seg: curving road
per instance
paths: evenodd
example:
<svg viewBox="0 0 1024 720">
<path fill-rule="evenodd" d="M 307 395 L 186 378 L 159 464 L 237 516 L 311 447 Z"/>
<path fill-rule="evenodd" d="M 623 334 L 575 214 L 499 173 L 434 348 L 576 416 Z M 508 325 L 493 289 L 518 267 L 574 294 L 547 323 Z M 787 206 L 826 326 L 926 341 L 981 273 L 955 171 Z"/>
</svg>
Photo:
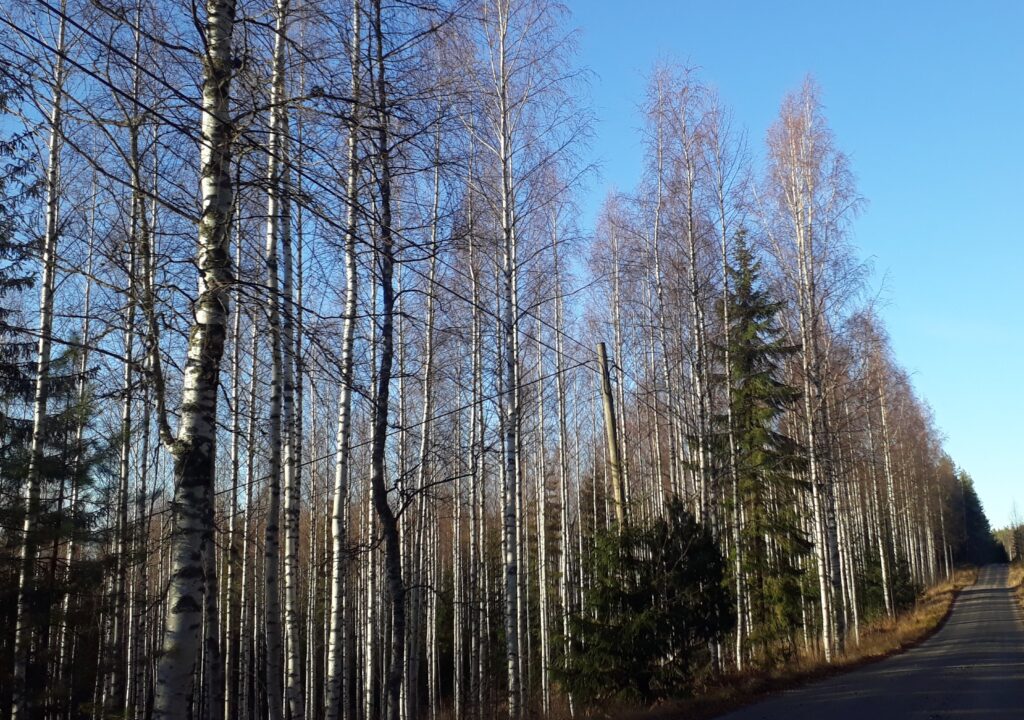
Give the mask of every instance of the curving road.
<svg viewBox="0 0 1024 720">
<path fill-rule="evenodd" d="M 850 672 L 789 691 L 727 715 L 721 720 L 998 720 L 1011 719 L 1024 720 L 1024 616 L 1007 586 L 1007 566 L 994 565 L 983 568 L 975 585 L 962 591 L 945 626 L 926 642 L 910 651 Z"/>
</svg>

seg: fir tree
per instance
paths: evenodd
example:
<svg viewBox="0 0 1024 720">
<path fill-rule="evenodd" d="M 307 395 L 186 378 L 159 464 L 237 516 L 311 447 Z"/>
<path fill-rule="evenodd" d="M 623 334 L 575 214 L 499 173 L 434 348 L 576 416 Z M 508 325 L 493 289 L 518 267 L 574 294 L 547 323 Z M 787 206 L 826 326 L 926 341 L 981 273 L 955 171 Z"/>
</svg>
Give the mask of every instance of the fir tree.
<svg viewBox="0 0 1024 720">
<path fill-rule="evenodd" d="M 60 678 L 47 676 L 46 665 L 52 661 L 50 635 L 63 619 L 73 626 L 86 627 L 95 616 L 102 583 L 101 567 L 92 548 L 77 553 L 70 568 L 66 552 L 70 538 L 80 545 L 95 543 L 97 511 L 86 512 L 84 503 L 73 504 L 72 495 L 89 496 L 109 454 L 109 444 L 93 427 L 100 411 L 90 395 L 90 372 L 84 376 L 78 339 L 51 361 L 47 390 L 50 400 L 45 422 L 43 454 L 40 466 L 41 504 L 34 540 L 39 550 L 36 575 L 28 589 L 28 623 L 35 628 L 28 677 L 28 693 L 39 699 L 63 695 L 66 702 L 86 700 L 92 691 L 92 673 L 67 673 L 76 679 L 76 687 L 60 688 Z M 39 253 L 39 238 L 32 231 L 33 206 L 41 196 L 41 182 L 26 141 L 27 133 L 6 132 L 0 135 L 0 622 L 5 634 L 0 643 L 12 646 L 16 617 L 19 583 L 17 555 L 22 542 L 25 507 L 23 487 L 27 474 L 33 422 L 31 414 L 36 366 L 34 356 L 37 332 L 25 317 L 34 299 L 35 263 Z M 17 67 L 0 68 L 0 130 L 10 126 L 7 115 L 24 93 L 26 77 Z M 11 669 L 6 655 L 0 665 L 0 711 L 10 705 Z M 66 606 L 69 618 L 60 617 L 66 595 L 76 601 Z"/>
<path fill-rule="evenodd" d="M 698 523 L 678 497 L 668 502 L 665 516 L 646 526 L 631 525 L 599 534 L 595 539 L 594 550 L 586 562 L 591 583 L 584 593 L 583 607 L 570 619 L 573 641 L 562 678 L 572 695 L 588 705 L 613 700 L 649 703 L 688 692 L 702 671 L 710 668 L 709 647 L 732 628 L 731 599 L 725 585 L 725 561 L 708 529 Z"/>
<path fill-rule="evenodd" d="M 800 397 L 800 391 L 782 381 L 782 362 L 797 350 L 785 344 L 776 320 L 782 304 L 772 298 L 760 279 L 761 264 L 752 253 L 742 231 L 737 235 L 729 275 L 729 308 L 728 349 L 731 413 L 737 493 L 741 522 L 739 534 L 740 570 L 743 574 L 750 619 L 749 639 L 752 650 L 770 663 L 778 653 L 789 654 L 793 649 L 793 632 L 800 621 L 800 572 L 797 561 L 810 547 L 796 513 L 804 483 L 800 474 L 804 461 L 800 446 L 780 430 L 780 419 Z M 727 466 L 728 443 L 722 438 L 717 447 Z M 728 416 L 719 418 L 720 426 L 728 422 Z"/>
<path fill-rule="evenodd" d="M 957 535 L 953 554 L 956 564 L 981 566 L 990 563 L 1008 562 L 1006 551 L 996 539 L 976 491 L 972 477 L 964 469 L 955 472 L 955 487 L 952 494 L 951 503 L 954 516 L 954 525 L 960 525 L 960 531 Z"/>
<path fill-rule="evenodd" d="M 31 174 L 24 133 L 6 133 L 0 137 L 0 480 L 4 485 L 0 490 L 17 495 L 19 488 L 8 486 L 12 476 L 9 468 L 18 448 L 25 444 L 31 427 L 18 413 L 31 399 L 32 385 L 31 370 L 32 338 L 21 324 L 19 311 L 23 293 L 33 286 L 33 273 L 27 268 L 32 244 L 21 239 L 16 222 L 22 208 L 38 194 L 39 186 Z M 0 72 L 0 128 L 4 125 L 9 113 L 24 90 L 25 79 L 14 66 Z"/>
</svg>

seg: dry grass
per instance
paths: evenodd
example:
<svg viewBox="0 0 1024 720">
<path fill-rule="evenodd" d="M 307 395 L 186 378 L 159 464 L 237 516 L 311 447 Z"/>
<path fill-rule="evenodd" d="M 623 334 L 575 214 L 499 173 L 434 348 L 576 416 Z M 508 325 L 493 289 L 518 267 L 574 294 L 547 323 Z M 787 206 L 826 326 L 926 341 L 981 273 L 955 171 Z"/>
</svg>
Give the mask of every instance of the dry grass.
<svg viewBox="0 0 1024 720">
<path fill-rule="evenodd" d="M 1011 565 L 1009 573 L 1008 583 L 1010 587 L 1015 588 L 1015 594 L 1022 608 L 1024 608 L 1024 562 L 1018 562 Z"/>
<path fill-rule="evenodd" d="M 695 697 L 684 700 L 668 702 L 658 707 L 642 711 L 606 708 L 604 716 L 633 720 L 667 720 L 677 718 L 700 720 L 714 717 L 752 702 L 766 695 L 788 689 L 812 680 L 829 676 L 897 653 L 921 643 L 937 630 L 948 616 L 957 592 L 976 581 L 977 570 L 958 570 L 953 578 L 926 590 L 912 609 L 892 619 L 887 618 L 861 626 L 859 645 L 850 640 L 846 653 L 830 665 L 818 654 L 807 654 L 777 670 L 729 674 L 717 679 L 713 685 L 700 689 Z M 1024 579 L 1024 565 L 1014 568 L 1019 582 Z M 1017 593 L 1024 603 L 1024 584 Z"/>
</svg>

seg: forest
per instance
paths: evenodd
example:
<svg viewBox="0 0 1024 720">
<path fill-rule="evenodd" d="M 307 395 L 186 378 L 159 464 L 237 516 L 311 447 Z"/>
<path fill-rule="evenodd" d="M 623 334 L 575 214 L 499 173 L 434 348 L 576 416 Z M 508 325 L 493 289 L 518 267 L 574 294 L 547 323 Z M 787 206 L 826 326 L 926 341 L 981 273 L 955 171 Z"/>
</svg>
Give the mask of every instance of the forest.
<svg viewBox="0 0 1024 720">
<path fill-rule="evenodd" d="M 784 97 L 765 137 L 752 137 L 734 121 L 728 103 L 696 69 L 666 62 L 650 69 L 640 119 L 641 181 L 606 196 L 594 228 L 580 209 L 597 172 L 587 159 L 593 123 L 569 10 L 550 0 L 9 0 L 0 13 L 0 718 L 346 720 L 584 716 L 612 701 L 645 706 L 694 692 L 718 676 L 783 665 L 799 655 L 838 659 L 874 619 L 895 616 L 958 566 L 1003 559 L 968 474 L 947 455 L 932 411 L 894 355 L 853 230 L 865 200 L 824 111 L 823 89 L 810 77 Z"/>
</svg>

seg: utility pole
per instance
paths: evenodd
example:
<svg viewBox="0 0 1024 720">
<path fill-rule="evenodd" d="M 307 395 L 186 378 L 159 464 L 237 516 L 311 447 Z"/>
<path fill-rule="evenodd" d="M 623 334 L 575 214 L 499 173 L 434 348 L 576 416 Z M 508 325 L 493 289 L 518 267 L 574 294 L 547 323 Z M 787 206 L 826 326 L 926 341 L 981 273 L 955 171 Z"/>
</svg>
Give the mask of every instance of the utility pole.
<svg viewBox="0 0 1024 720">
<path fill-rule="evenodd" d="M 605 343 L 601 341 L 598 345 L 598 356 L 602 381 L 601 385 L 610 470 L 613 492 L 614 505 L 617 521 L 620 531 L 626 527 L 626 513 L 624 505 L 624 494 L 622 469 L 618 441 L 618 433 Z"/>
</svg>

